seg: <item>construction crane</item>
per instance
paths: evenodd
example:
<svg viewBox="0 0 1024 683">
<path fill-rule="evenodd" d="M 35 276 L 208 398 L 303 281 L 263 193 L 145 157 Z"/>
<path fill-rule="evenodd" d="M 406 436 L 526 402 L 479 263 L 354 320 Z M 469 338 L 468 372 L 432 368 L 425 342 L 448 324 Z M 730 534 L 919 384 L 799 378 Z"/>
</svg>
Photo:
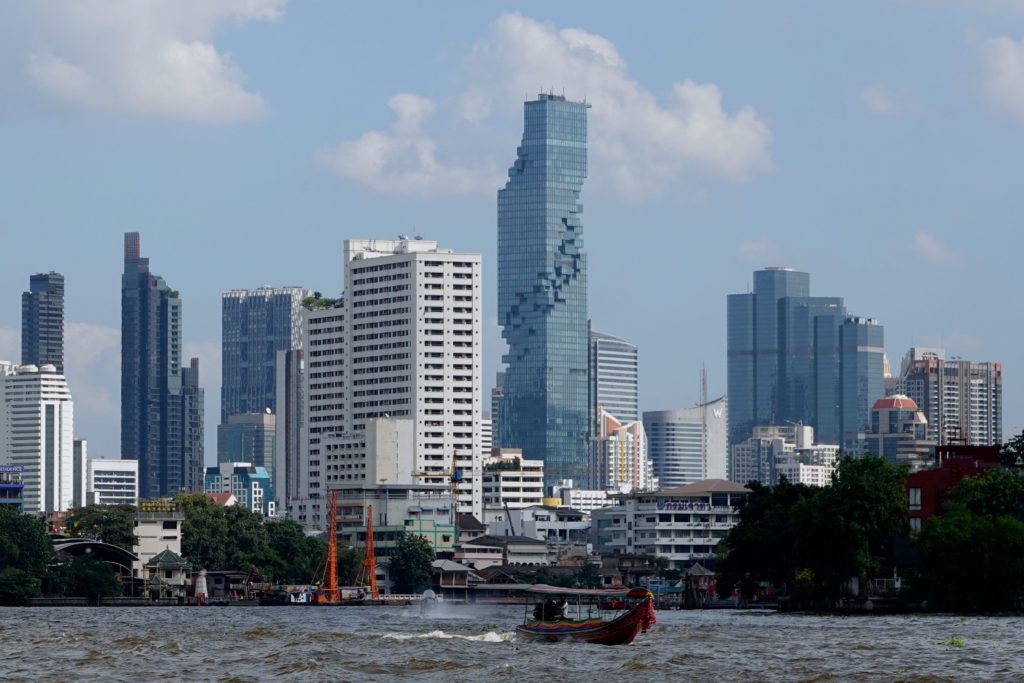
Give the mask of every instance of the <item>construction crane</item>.
<svg viewBox="0 0 1024 683">
<path fill-rule="evenodd" d="M 321 573 L 320 588 L 315 595 L 315 602 L 322 604 L 336 604 L 340 602 L 340 590 L 337 583 L 337 490 L 331 492 L 330 508 L 328 512 L 327 549 L 323 569 Z"/>
<path fill-rule="evenodd" d="M 374 600 L 379 600 L 379 593 L 376 578 L 375 556 L 373 530 L 373 508 L 371 504 L 367 506 L 366 540 L 363 567 L 366 574 L 366 583 Z"/>
</svg>

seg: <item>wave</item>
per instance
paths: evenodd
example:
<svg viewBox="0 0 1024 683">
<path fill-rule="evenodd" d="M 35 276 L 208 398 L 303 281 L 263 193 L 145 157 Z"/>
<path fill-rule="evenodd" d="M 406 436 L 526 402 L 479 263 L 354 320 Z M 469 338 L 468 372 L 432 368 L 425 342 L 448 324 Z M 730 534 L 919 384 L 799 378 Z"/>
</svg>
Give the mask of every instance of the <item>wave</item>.
<svg viewBox="0 0 1024 683">
<path fill-rule="evenodd" d="M 492 631 L 477 635 L 450 634 L 440 630 L 436 630 L 427 633 L 419 634 L 411 634 L 385 633 L 382 638 L 394 640 L 431 639 L 438 639 L 442 640 L 451 639 L 458 639 L 470 641 L 496 643 L 509 641 L 514 636 L 514 632 L 499 633 Z"/>
</svg>

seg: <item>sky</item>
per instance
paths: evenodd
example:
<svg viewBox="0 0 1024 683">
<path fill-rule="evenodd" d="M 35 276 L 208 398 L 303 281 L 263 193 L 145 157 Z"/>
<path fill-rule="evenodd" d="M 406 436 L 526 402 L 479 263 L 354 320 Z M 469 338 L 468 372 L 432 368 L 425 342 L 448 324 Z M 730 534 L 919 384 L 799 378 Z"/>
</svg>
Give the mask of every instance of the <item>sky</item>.
<svg viewBox="0 0 1024 683">
<path fill-rule="evenodd" d="M 89 439 L 91 456 L 119 457 L 120 283 L 123 232 L 138 230 L 152 269 L 182 294 L 186 356 L 198 355 L 206 394 L 207 461 L 214 461 L 220 385 L 220 294 L 233 288 L 294 284 L 333 294 L 341 292 L 343 240 L 416 234 L 485 258 L 485 379 L 489 390 L 503 350 L 495 310 L 496 197 L 522 133 L 522 102 L 544 90 L 589 103 L 589 176 L 582 193 L 585 248 L 589 259 L 589 307 L 594 329 L 631 339 L 640 348 L 642 410 L 686 407 L 698 399 L 700 367 L 707 366 L 711 394 L 725 393 L 725 295 L 747 291 L 755 268 L 784 265 L 811 272 L 812 295 L 844 297 L 849 312 L 879 319 L 894 367 L 910 346 L 943 346 L 949 355 L 1004 363 L 1004 431 L 1019 432 L 1024 423 L 1022 283 L 1024 119 L 1024 0 L 931 0 L 674 3 L 337 3 L 324 0 L 56 0 L 47 3 L 0 0 L 0 360 L 19 361 L 20 296 L 33 272 L 55 270 L 66 274 L 66 367 L 76 404 L 76 435 Z"/>
</svg>

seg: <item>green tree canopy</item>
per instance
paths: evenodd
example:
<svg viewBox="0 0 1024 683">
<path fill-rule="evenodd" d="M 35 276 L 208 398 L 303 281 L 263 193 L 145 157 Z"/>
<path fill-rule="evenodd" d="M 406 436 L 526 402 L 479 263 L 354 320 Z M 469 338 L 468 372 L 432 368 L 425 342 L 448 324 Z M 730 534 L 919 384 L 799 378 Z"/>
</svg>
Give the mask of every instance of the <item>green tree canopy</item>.
<svg viewBox="0 0 1024 683">
<path fill-rule="evenodd" d="M 396 543 L 396 550 L 390 561 L 389 574 L 395 593 L 418 593 L 430 587 L 432 583 L 432 563 L 436 558 L 434 550 L 428 541 L 420 535 L 407 533 Z"/>
<path fill-rule="evenodd" d="M 211 570 L 228 569 L 227 560 L 229 541 L 228 523 L 223 508 L 209 500 L 205 495 L 199 493 L 190 495 L 179 495 L 176 500 L 185 517 L 182 527 L 182 555 L 191 563 L 194 570 L 204 569 Z"/>
<path fill-rule="evenodd" d="M 10 506 L 0 505 L 0 572 L 9 569 L 21 570 L 37 577 L 43 576 L 54 554 L 53 545 L 47 531 L 46 523 L 41 519 L 22 514 Z"/>
<path fill-rule="evenodd" d="M 920 590 L 931 606 L 939 609 L 970 612 L 1014 610 L 1024 596 L 1024 472 L 992 469 L 979 476 L 965 478 L 948 493 L 942 515 L 931 518 L 925 523 L 917 540 L 921 561 Z"/>
<path fill-rule="evenodd" d="M 784 480 L 773 489 L 754 482 L 749 485 L 751 493 L 740 509 L 740 521 L 723 540 L 717 587 L 720 595 L 725 596 L 738 584 L 748 598 L 758 583 L 764 581 L 784 591 L 794 587 L 799 572 L 803 592 L 810 598 L 835 598 L 840 596 L 844 583 L 852 577 L 871 578 L 877 576 L 888 545 L 894 537 L 904 536 L 907 531 L 905 504 L 905 470 L 879 457 L 869 455 L 859 458 L 843 457 L 830 484 L 822 488 L 794 485 Z"/>
<path fill-rule="evenodd" d="M 68 564 L 61 567 L 63 575 L 64 594 L 70 596 L 85 597 L 91 602 L 98 602 L 100 598 L 118 596 L 123 593 L 123 588 L 117 576 L 115 569 L 109 564 L 96 559 L 88 555 L 83 555 L 74 559 Z"/>
<path fill-rule="evenodd" d="M 41 581 L 39 577 L 20 569 L 9 567 L 0 571 L 0 605 L 22 605 L 30 598 L 39 596 L 41 592 Z"/>
<path fill-rule="evenodd" d="M 1001 447 L 1001 462 L 1004 467 L 1017 468 L 1024 468 L 1024 430 Z"/>
<path fill-rule="evenodd" d="M 132 551 L 138 540 L 134 533 L 134 527 L 136 508 L 130 505 L 91 505 L 72 509 L 66 521 L 66 526 L 69 536 L 94 539 Z"/>
</svg>

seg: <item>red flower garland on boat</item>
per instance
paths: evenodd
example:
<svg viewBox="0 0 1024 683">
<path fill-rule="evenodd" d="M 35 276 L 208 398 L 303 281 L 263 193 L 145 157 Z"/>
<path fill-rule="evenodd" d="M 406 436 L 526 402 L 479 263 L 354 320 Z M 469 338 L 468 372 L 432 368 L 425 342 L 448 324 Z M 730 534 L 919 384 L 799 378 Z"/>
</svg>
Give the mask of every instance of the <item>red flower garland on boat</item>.
<svg viewBox="0 0 1024 683">
<path fill-rule="evenodd" d="M 646 600 L 646 604 L 640 617 L 641 629 L 643 633 L 646 633 L 651 627 L 657 623 L 656 614 L 654 606 L 654 597 L 653 593 L 648 592 Z"/>
</svg>

